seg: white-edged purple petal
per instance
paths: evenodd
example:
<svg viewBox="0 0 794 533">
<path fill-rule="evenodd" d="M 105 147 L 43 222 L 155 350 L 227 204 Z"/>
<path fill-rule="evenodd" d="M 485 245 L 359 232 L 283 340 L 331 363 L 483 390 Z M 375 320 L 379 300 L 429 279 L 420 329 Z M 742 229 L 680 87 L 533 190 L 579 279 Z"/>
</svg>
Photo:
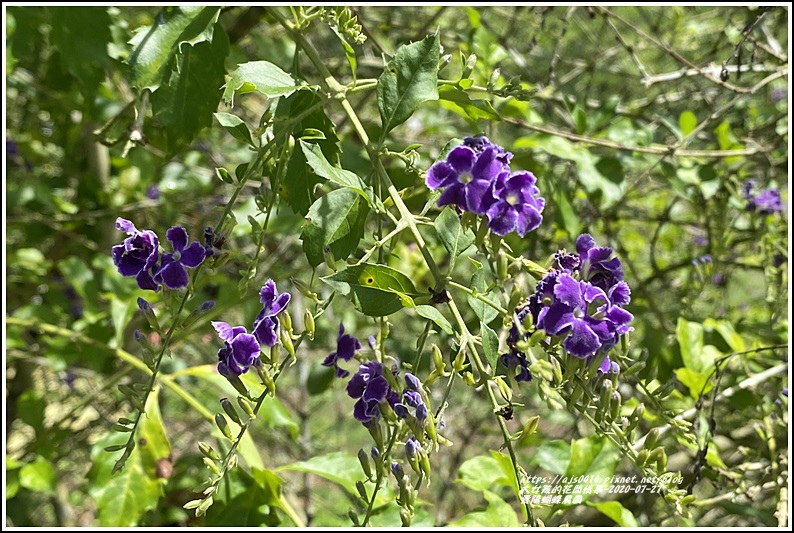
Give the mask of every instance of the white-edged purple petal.
<svg viewBox="0 0 794 533">
<path fill-rule="evenodd" d="M 426 180 L 426 185 L 432 190 L 447 186 L 453 181 L 456 180 L 457 174 L 458 174 L 452 166 L 445 161 L 440 161 L 431 166 L 427 173 Z"/>
<path fill-rule="evenodd" d="M 276 284 L 272 279 L 268 279 L 260 291 L 260 301 L 265 307 L 267 314 L 270 314 L 270 309 L 274 302 L 278 293 L 277 294 Z"/>
<path fill-rule="evenodd" d="M 487 213 L 489 220 L 489 228 L 497 235 L 503 236 L 515 229 L 518 217 L 516 211 L 508 203 L 499 201 L 495 203 L 488 209 Z"/>
<path fill-rule="evenodd" d="M 183 227 L 179 226 L 172 226 L 166 233 L 166 237 L 172 244 L 173 250 L 181 252 L 187 245 L 188 239 L 188 235 L 186 231 Z"/>
<path fill-rule="evenodd" d="M 447 154 L 446 161 L 457 173 L 466 172 L 471 170 L 477 158 L 475 151 L 466 146 L 461 145 L 454 148 Z"/>
<path fill-rule="evenodd" d="M 593 237 L 589 234 L 584 233 L 578 236 L 576 243 L 576 249 L 577 253 L 582 254 L 586 254 L 588 250 L 589 250 L 595 246 L 595 241 Z"/>
<path fill-rule="evenodd" d="M 485 210 L 482 208 L 483 200 L 490 195 L 492 195 L 491 187 L 491 183 L 487 181 L 479 179 L 475 179 L 464 186 L 465 190 L 465 199 L 466 207 L 468 210 L 477 214 L 484 214 Z"/>
<path fill-rule="evenodd" d="M 253 333 L 261 345 L 270 347 L 275 346 L 278 340 L 278 322 L 270 317 L 266 316 L 254 324 L 254 329 Z"/>
<path fill-rule="evenodd" d="M 624 281 L 620 281 L 609 289 L 608 296 L 613 305 L 623 306 L 630 303 L 630 295 L 631 293 L 629 285 Z"/>
<path fill-rule="evenodd" d="M 194 241 L 186 248 L 181 253 L 180 262 L 187 267 L 193 268 L 202 263 L 206 256 L 206 250 L 198 241 Z"/>
<path fill-rule="evenodd" d="M 556 303 L 548 307 L 544 307 L 539 314 L 538 323 L 538 328 L 545 330 L 548 335 L 556 336 L 565 333 L 571 325 L 575 319 L 570 307 L 560 303 Z"/>
<path fill-rule="evenodd" d="M 446 205 L 456 205 L 462 209 L 466 209 L 465 189 L 463 185 L 457 182 L 455 182 L 447 187 L 443 192 L 439 198 L 437 204 L 440 207 Z"/>
<path fill-rule="evenodd" d="M 270 310 L 270 314 L 277 315 L 282 312 L 286 308 L 289 303 L 291 299 L 291 295 L 287 292 L 283 292 L 277 296 Z"/>
<path fill-rule="evenodd" d="M 187 286 L 189 281 L 186 269 L 177 261 L 171 261 L 164 265 L 157 274 L 157 278 L 162 280 L 162 281 L 169 289 L 177 289 Z"/>
<path fill-rule="evenodd" d="M 554 294 L 557 300 L 562 303 L 573 308 L 583 310 L 586 306 L 582 296 L 582 287 L 579 281 L 575 280 L 570 274 L 564 273 L 559 276 L 556 284 L 554 288 Z"/>
<path fill-rule="evenodd" d="M 529 232 L 538 228 L 542 222 L 543 218 L 539 211 L 530 205 L 525 203 L 517 212 L 517 218 L 516 229 L 519 236 L 524 237 Z"/>
<path fill-rule="evenodd" d="M 601 346 L 598 336 L 592 331 L 584 321 L 580 320 L 575 320 L 572 324 L 572 329 L 571 333 L 565 340 L 564 345 L 566 352 L 580 358 L 585 358 L 594 354 Z"/>
<path fill-rule="evenodd" d="M 126 233 L 129 235 L 132 235 L 138 232 L 138 231 L 134 224 L 130 221 L 124 218 L 118 217 L 115 224 L 115 228 Z"/>
</svg>

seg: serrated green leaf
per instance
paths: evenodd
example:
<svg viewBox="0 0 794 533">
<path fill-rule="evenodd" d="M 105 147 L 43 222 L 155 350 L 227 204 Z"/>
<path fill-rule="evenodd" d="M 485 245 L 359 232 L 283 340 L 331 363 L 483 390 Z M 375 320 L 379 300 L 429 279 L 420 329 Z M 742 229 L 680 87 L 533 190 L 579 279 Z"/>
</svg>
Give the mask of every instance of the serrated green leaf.
<svg viewBox="0 0 794 533">
<path fill-rule="evenodd" d="M 229 50 L 229 40 L 221 25 L 217 24 L 210 42 L 206 40 L 191 46 L 182 46 L 182 52 L 176 58 L 173 72 L 169 79 L 161 84 L 159 90 L 152 94 L 151 100 L 153 113 L 157 122 L 164 130 L 168 153 L 173 154 L 191 142 L 203 128 L 211 125 L 213 112 L 217 109 L 220 98 L 219 87 L 223 80 L 225 72 L 225 59 Z"/>
<path fill-rule="evenodd" d="M 498 315 L 498 311 L 491 306 L 480 300 L 467 295 L 467 301 L 469 305 L 481 321 L 487 324 L 494 320 Z M 476 270 L 472 276 L 470 285 L 471 289 L 475 289 L 488 300 L 495 304 L 499 304 L 498 296 L 493 293 L 484 294 L 488 288 L 488 284 L 486 280 L 486 270 L 481 267 Z"/>
<path fill-rule="evenodd" d="M 216 22 L 220 11 L 219 7 L 184 6 L 163 8 L 157 16 L 155 23 L 151 26 L 140 28 L 129 42 L 134 48 L 128 60 L 131 69 L 133 85 L 139 90 L 148 88 L 154 91 L 163 83 L 168 81 L 175 67 L 174 60 L 176 56 L 184 51 L 182 44 L 194 45 L 212 40 Z"/>
<path fill-rule="evenodd" d="M 692 131 L 694 131 L 697 125 L 697 117 L 693 112 L 689 111 L 683 111 L 679 117 L 679 125 L 682 133 L 684 137 L 688 136 Z"/>
<path fill-rule="evenodd" d="M 635 528 L 640 526 L 639 522 L 634 516 L 631 511 L 627 509 L 618 501 L 594 502 L 587 501 L 587 505 L 595 508 L 614 521 L 618 525 L 622 527 L 630 527 Z"/>
<path fill-rule="evenodd" d="M 384 134 L 406 121 L 422 102 L 438 99 L 437 82 L 437 73 L 439 58 L 439 35 L 430 35 L 418 42 L 401 46 L 378 80 L 377 90 L 378 104 Z"/>
<path fill-rule="evenodd" d="M 383 316 L 391 314 L 399 310 L 404 306 L 413 306 L 411 295 L 417 292 L 410 278 L 395 269 L 383 265 L 365 264 L 359 264 L 321 279 L 335 290 L 349 298 L 355 307 L 367 316 Z"/>
<path fill-rule="evenodd" d="M 235 115 L 223 112 L 217 112 L 213 114 L 220 124 L 225 129 L 235 138 L 252 146 L 254 146 L 250 131 L 244 121 Z"/>
<path fill-rule="evenodd" d="M 94 94 L 99 84 L 105 77 L 105 69 L 110 62 L 106 47 L 111 40 L 111 29 L 112 22 L 106 7 L 56 7 L 52 6 L 47 8 L 51 22 L 51 30 L 48 37 L 53 47 L 58 50 L 62 68 L 74 77 L 82 87 L 87 97 Z M 85 29 L 91 27 L 91 32 Z"/>
<path fill-rule="evenodd" d="M 481 325 L 481 333 L 484 356 L 491 367 L 492 371 L 495 371 L 499 354 L 499 340 L 497 334 L 483 322 Z"/>
<path fill-rule="evenodd" d="M 233 105 L 233 99 L 236 94 L 240 95 L 252 92 L 258 92 L 268 98 L 274 98 L 280 96 L 288 96 L 298 89 L 309 87 L 297 81 L 290 75 L 277 66 L 267 61 L 253 61 L 247 63 L 239 64 L 237 68 L 232 74 L 228 82 L 224 85 L 223 98 L 229 105 Z"/>
<path fill-rule="evenodd" d="M 288 142 L 287 129 L 297 132 L 311 128 L 323 132 L 325 139 L 317 141 L 314 145 L 319 146 L 326 160 L 332 166 L 338 163 L 339 146 L 333 123 L 328 119 L 321 106 L 298 122 L 286 125 L 291 118 L 323 102 L 314 92 L 300 91 L 285 98 L 281 97 L 275 107 L 273 133 L 279 141 L 275 151 L 280 151 L 284 143 Z M 312 167 L 308 165 L 303 150 L 295 149 L 290 155 L 285 178 L 278 185 L 277 190 L 295 212 L 305 216 L 315 199 L 313 192 L 315 187 L 321 180 Z"/>
<path fill-rule="evenodd" d="M 355 251 L 364 233 L 366 218 L 369 211 L 368 207 L 353 190 L 346 189 L 337 189 L 319 198 L 309 209 L 300 237 L 303 243 L 303 249 L 312 267 L 317 266 L 324 261 L 323 251 L 328 246 L 336 260 L 344 260 Z"/>
<path fill-rule="evenodd" d="M 482 493 L 489 504 L 484 511 L 480 511 L 468 513 L 448 526 L 455 527 L 490 528 L 497 527 L 517 528 L 520 524 L 518 518 L 512 506 L 493 493 L 487 490 Z"/>
<path fill-rule="evenodd" d="M 434 226 L 440 238 L 442 243 L 449 254 L 452 260 L 464 252 L 474 243 L 475 237 L 473 232 L 469 229 L 464 230 L 458 216 L 452 208 L 446 206 L 434 221 Z"/>
<path fill-rule="evenodd" d="M 326 159 L 319 145 L 314 143 L 307 143 L 301 139 L 300 145 L 307 162 L 312 168 L 316 175 L 356 192 L 371 206 L 384 210 L 383 206 L 379 198 L 377 198 L 371 188 L 356 174 L 347 170 L 333 166 Z"/>
<path fill-rule="evenodd" d="M 451 325 L 447 319 L 441 313 L 437 308 L 429 305 L 419 305 L 415 307 L 417 314 L 432 321 L 437 325 L 445 332 L 451 336 L 454 332 Z"/>
<path fill-rule="evenodd" d="M 110 473 L 119 454 L 105 452 L 104 447 L 125 442 L 129 435 L 110 432 L 102 436 L 94 446 L 91 454 L 93 463 L 89 476 L 92 482 L 90 493 L 97 503 L 99 524 L 103 527 L 131 527 L 138 524 L 146 511 L 155 508 L 162 494 L 166 480 L 157 476 L 157 461 L 169 458 L 170 446 L 166 436 L 158 404 L 158 394 L 156 389 L 149 397 L 144 415 L 136 437 L 136 446 L 123 469 L 114 475 Z"/>
<path fill-rule="evenodd" d="M 445 85 L 439 89 L 438 96 L 442 103 L 447 102 L 454 105 L 449 106 L 452 110 L 463 116 L 467 117 L 473 120 L 483 119 L 485 120 L 500 121 L 501 117 L 488 100 L 480 99 L 472 99 L 467 92 L 459 88 L 453 86 Z"/>
</svg>

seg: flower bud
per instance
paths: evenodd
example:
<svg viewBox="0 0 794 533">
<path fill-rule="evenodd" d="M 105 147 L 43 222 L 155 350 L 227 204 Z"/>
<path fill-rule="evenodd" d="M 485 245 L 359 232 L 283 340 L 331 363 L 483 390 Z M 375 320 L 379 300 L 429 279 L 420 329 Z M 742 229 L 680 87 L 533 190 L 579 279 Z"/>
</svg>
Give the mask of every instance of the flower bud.
<svg viewBox="0 0 794 533">
<path fill-rule="evenodd" d="M 348 510 L 348 516 L 357 528 L 360 524 L 359 519 L 357 515 L 353 509 Z"/>
<path fill-rule="evenodd" d="M 243 424 L 238 414 L 234 408 L 233 404 L 226 398 L 221 398 L 220 402 L 223 409 L 229 417 L 233 421 L 242 427 Z"/>
<path fill-rule="evenodd" d="M 462 371 L 466 364 L 466 359 L 465 348 L 461 347 L 456 356 L 453 362 L 453 369 L 457 372 Z"/>
<path fill-rule="evenodd" d="M 304 312 L 303 320 L 305 333 L 306 332 L 310 340 L 314 340 L 315 328 L 315 324 L 314 317 L 311 311 L 307 308 Z"/>
<path fill-rule="evenodd" d="M 658 428 L 654 427 L 648 433 L 644 442 L 643 447 L 649 450 L 653 449 L 656 445 L 659 439 L 659 432 Z"/>
<path fill-rule="evenodd" d="M 400 515 L 402 527 L 409 527 L 411 526 L 412 516 L 410 512 L 405 508 L 400 509 Z"/>
<path fill-rule="evenodd" d="M 161 328 L 157 319 L 154 311 L 149 302 L 144 299 L 140 297 L 137 300 L 138 307 L 143 313 L 147 321 L 152 328 L 159 333 L 161 332 Z"/>
<path fill-rule="evenodd" d="M 251 418 L 255 416 L 252 404 L 246 397 L 242 396 L 238 396 L 237 399 L 238 403 L 243 411 Z"/>
<path fill-rule="evenodd" d="M 391 470 L 393 474 L 398 481 L 398 484 L 402 480 L 405 474 L 403 469 L 401 465 L 396 461 L 392 461 L 391 466 Z"/>
<path fill-rule="evenodd" d="M 631 366 L 623 372 L 623 377 L 627 377 L 632 375 L 638 373 L 644 369 L 646 365 L 646 361 L 639 361 Z"/>
<path fill-rule="evenodd" d="M 612 393 L 610 400 L 610 415 L 612 420 L 616 420 L 619 419 L 621 406 L 621 395 L 617 390 Z"/>
<path fill-rule="evenodd" d="M 478 385 L 477 384 L 471 372 L 465 372 L 463 375 L 464 380 L 465 384 L 471 387 L 475 387 Z"/>
<path fill-rule="evenodd" d="M 355 483 L 356 488 L 359 494 L 365 502 L 368 498 L 366 490 L 362 481 L 358 480 Z"/>
<path fill-rule="evenodd" d="M 325 263 L 332 271 L 336 272 L 337 270 L 335 264 L 335 260 L 334 255 L 330 247 L 331 246 L 323 246 L 323 258 Z"/>
<path fill-rule="evenodd" d="M 204 457 L 203 460 L 204 464 L 214 473 L 216 474 L 220 474 L 220 471 L 217 465 L 214 461 L 207 457 Z"/>
<path fill-rule="evenodd" d="M 466 79 L 464 78 L 469 78 L 472 72 L 476 65 L 477 60 L 477 56 L 475 54 L 471 54 L 467 59 L 462 73 L 461 78 Z"/>
<path fill-rule="evenodd" d="M 368 456 L 366 452 L 361 448 L 358 452 L 358 459 L 361 465 L 363 471 L 367 478 L 367 479 L 371 479 L 372 475 L 371 464 Z"/>
<path fill-rule="evenodd" d="M 493 379 L 497 383 L 497 387 L 503 399 L 509 403 L 512 398 L 512 390 L 507 384 L 501 376 L 498 376 Z"/>
<path fill-rule="evenodd" d="M 293 330 L 291 315 L 287 311 L 283 311 L 279 316 L 281 320 L 281 324 L 283 329 L 287 330 L 287 332 L 291 334 Z"/>
<path fill-rule="evenodd" d="M 433 343 L 431 352 L 435 370 L 439 375 L 445 375 L 446 370 L 444 361 L 442 353 L 439 347 Z"/>
<path fill-rule="evenodd" d="M 296 359 L 295 356 L 295 349 L 290 334 L 287 329 L 282 327 L 283 328 L 279 328 L 279 338 L 282 344 L 285 348 L 291 358 L 292 362 L 294 363 Z"/>
<path fill-rule="evenodd" d="M 234 441 L 234 439 L 230 428 L 228 422 L 225 417 L 221 414 L 215 414 L 215 421 L 224 436 L 225 436 L 230 440 Z"/>
<path fill-rule="evenodd" d="M 524 426 L 521 433 L 522 438 L 530 436 L 536 432 L 539 424 L 539 415 L 534 415 L 536 416 L 531 417 Z"/>
<path fill-rule="evenodd" d="M 202 454 L 208 458 L 216 461 L 220 460 L 220 456 L 218 454 L 208 443 L 202 441 L 198 442 L 198 446 Z"/>
<path fill-rule="evenodd" d="M 293 277 L 289 279 L 302 295 L 315 302 L 320 302 L 317 294 L 311 290 L 310 286 L 303 281 L 299 279 Z"/>
</svg>

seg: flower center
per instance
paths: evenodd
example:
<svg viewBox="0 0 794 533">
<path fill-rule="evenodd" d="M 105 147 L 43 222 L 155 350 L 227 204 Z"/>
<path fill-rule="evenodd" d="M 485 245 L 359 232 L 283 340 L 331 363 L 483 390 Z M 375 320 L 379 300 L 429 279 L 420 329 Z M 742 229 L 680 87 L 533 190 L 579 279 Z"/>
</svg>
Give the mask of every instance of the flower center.
<svg viewBox="0 0 794 533">
<path fill-rule="evenodd" d="M 519 194 L 514 192 L 512 192 L 507 195 L 506 200 L 511 206 L 515 206 L 521 202 L 521 198 Z"/>
<path fill-rule="evenodd" d="M 584 310 L 578 307 L 577 307 L 573 309 L 573 314 L 575 318 L 579 319 L 583 318 L 585 314 Z"/>
<path fill-rule="evenodd" d="M 172 255 L 172 259 L 175 261 L 179 261 L 181 257 L 181 253 L 178 251 L 174 251 Z"/>
<path fill-rule="evenodd" d="M 459 176 L 459 182 L 463 184 L 467 184 L 473 180 L 473 177 L 470 171 L 463 171 Z"/>
</svg>

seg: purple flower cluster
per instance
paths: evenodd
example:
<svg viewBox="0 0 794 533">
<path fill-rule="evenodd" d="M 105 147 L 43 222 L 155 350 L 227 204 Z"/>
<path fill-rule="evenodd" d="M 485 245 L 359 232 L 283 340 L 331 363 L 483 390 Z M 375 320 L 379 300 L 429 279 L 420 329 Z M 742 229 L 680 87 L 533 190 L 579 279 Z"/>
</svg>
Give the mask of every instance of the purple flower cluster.
<svg viewBox="0 0 794 533">
<path fill-rule="evenodd" d="M 422 387 L 420 380 L 410 373 L 405 373 L 406 388 L 403 392 L 402 401 L 393 405 L 393 409 L 398 416 L 402 418 L 407 418 L 411 415 L 409 407 L 415 410 L 413 414 L 418 421 L 422 422 L 427 418 L 428 414 L 427 407 L 423 400 L 421 395 Z"/>
<path fill-rule="evenodd" d="M 630 302 L 630 288 L 623 278 L 623 272 L 620 261 L 617 257 L 612 258 L 612 249 L 607 247 L 596 247 L 594 239 L 588 234 L 582 234 L 576 239 L 576 255 L 562 251 L 555 255 L 555 268 L 537 284 L 536 291 L 530 298 L 528 309 L 532 314 L 536 328 L 544 330 L 549 336 L 562 337 L 566 352 L 580 358 L 586 358 L 589 363 L 596 354 L 607 352 L 616 345 L 621 335 L 633 330 L 630 324 L 634 316 L 623 308 Z M 598 370 L 604 372 L 617 371 L 617 365 L 612 363 L 607 356 Z"/>
<path fill-rule="evenodd" d="M 757 180 L 753 179 L 746 179 L 742 185 L 742 194 L 747 203 L 746 209 L 749 211 L 757 211 L 763 215 L 771 214 L 775 212 L 782 212 L 783 208 L 780 195 L 780 191 L 774 188 L 762 189 L 761 190 Z"/>
<path fill-rule="evenodd" d="M 348 382 L 346 389 L 348 395 L 357 400 L 354 406 L 354 418 L 365 425 L 379 418 L 380 414 L 379 404 L 385 400 L 393 407 L 399 402 L 399 395 L 391 388 L 387 379 L 383 374 L 383 365 L 375 360 L 361 364 L 358 371 Z"/>
<path fill-rule="evenodd" d="M 274 281 L 269 279 L 260 291 L 260 300 L 263 304 L 263 309 L 256 318 L 252 332 L 249 334 L 244 326 L 238 326 L 234 327 L 224 322 L 211 322 L 225 346 L 218 351 L 219 364 L 218 368 L 219 372 L 226 377 L 236 376 L 247 372 L 251 366 L 257 363 L 262 346 L 274 346 L 278 340 L 279 321 L 277 315 L 284 311 L 292 296 L 286 292 L 279 294 Z"/>
<path fill-rule="evenodd" d="M 454 205 L 463 210 L 488 217 L 491 231 L 502 236 L 515 231 L 522 237 L 540 225 L 545 201 L 536 185 L 536 177 L 528 171 L 511 171 L 509 163 L 513 155 L 483 137 L 467 137 L 461 145 L 454 148 L 448 153 L 445 160 L 436 162 L 427 172 L 426 183 L 431 190 L 444 189 L 438 201 L 439 206 Z"/>
<path fill-rule="evenodd" d="M 139 231 L 131 221 L 119 217 L 116 221 L 116 228 L 130 235 L 122 243 L 112 248 L 112 256 L 115 264 L 122 276 L 135 277 L 140 289 L 158 291 L 161 284 L 170 289 L 177 289 L 188 285 L 188 274 L 186 268 L 195 268 L 205 260 L 205 249 L 197 240 L 188 245 L 188 234 L 182 226 L 171 227 L 166 233 L 167 240 L 171 243 L 174 252 L 159 254 L 159 240 L 156 234 L 150 230 Z"/>
</svg>

